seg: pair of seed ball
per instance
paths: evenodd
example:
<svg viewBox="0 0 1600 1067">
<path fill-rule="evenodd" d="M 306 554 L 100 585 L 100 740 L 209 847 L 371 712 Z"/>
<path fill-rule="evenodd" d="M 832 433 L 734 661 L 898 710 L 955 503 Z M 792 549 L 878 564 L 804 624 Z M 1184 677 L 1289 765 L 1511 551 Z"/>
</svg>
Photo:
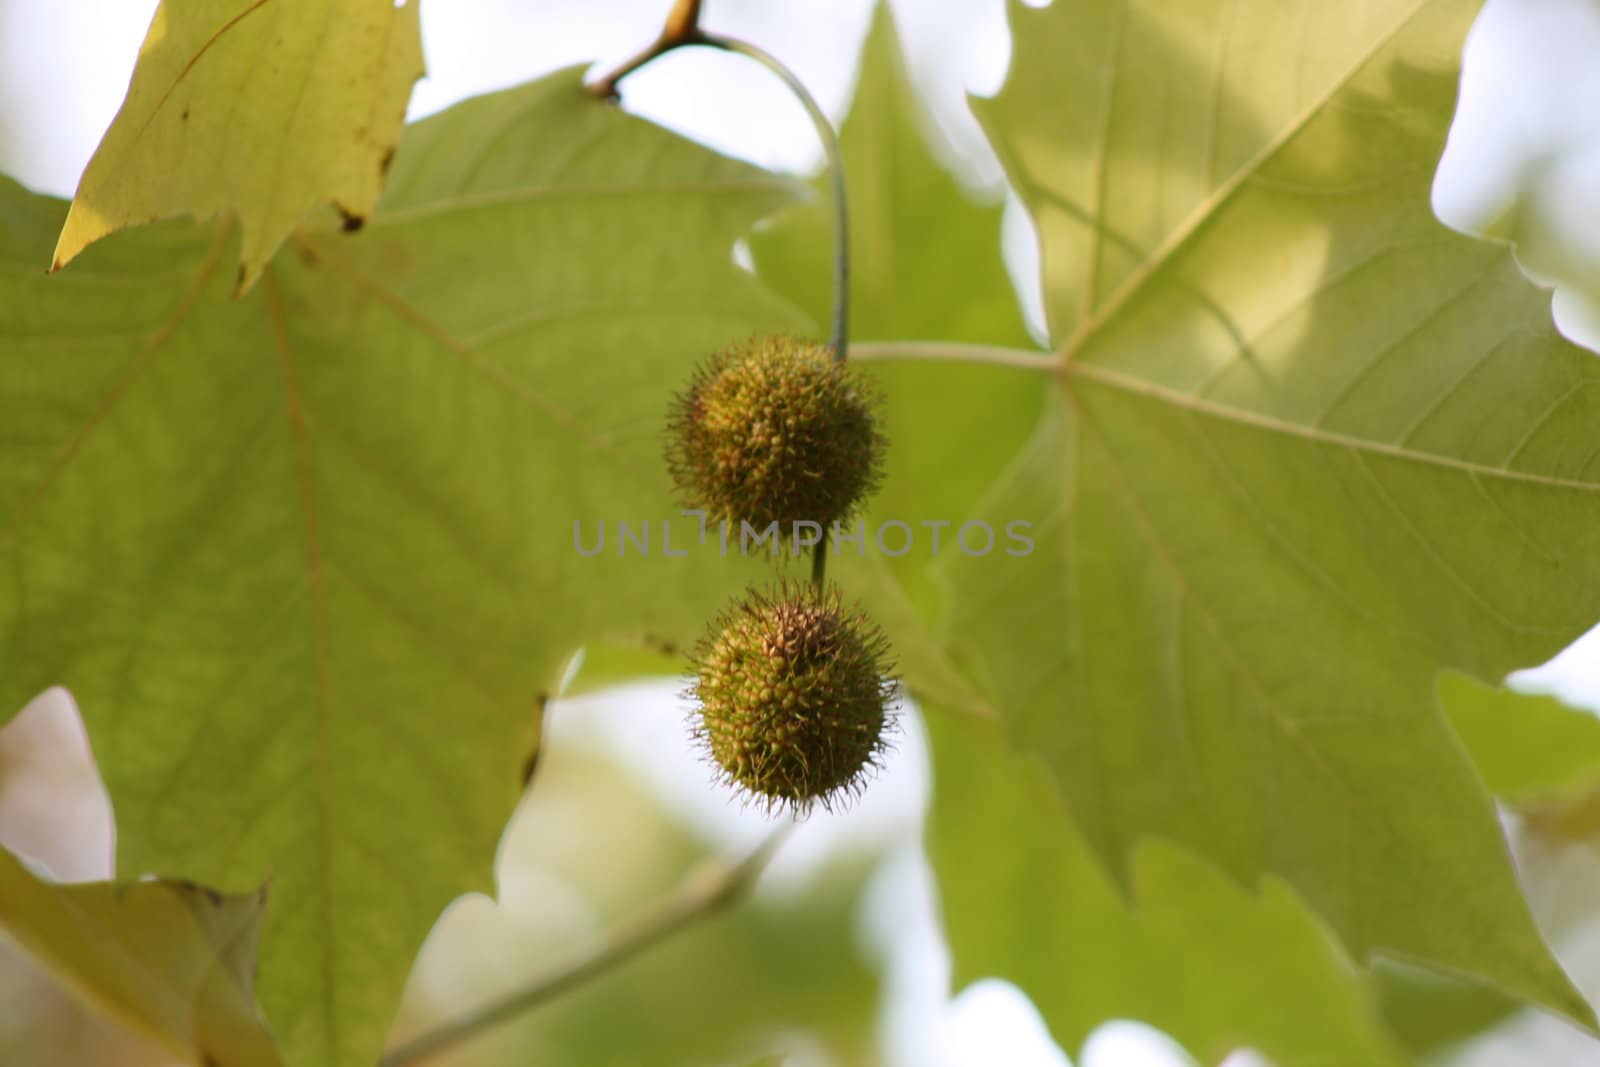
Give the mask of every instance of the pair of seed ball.
<svg viewBox="0 0 1600 1067">
<path fill-rule="evenodd" d="M 845 607 L 836 589 L 781 583 L 773 591 L 751 591 L 715 621 L 694 655 L 691 695 L 698 705 L 694 732 L 727 781 L 767 807 L 808 810 L 855 793 L 877 766 L 892 725 L 892 693 L 886 641 L 875 625 L 858 610 Z M 774 522 L 789 537 L 795 523 L 810 522 L 826 529 L 849 518 L 879 482 L 886 444 L 876 410 L 876 394 L 857 371 L 834 359 L 831 349 L 783 337 L 763 337 L 740 343 L 710 358 L 675 402 L 669 422 L 668 465 L 686 502 L 717 522 L 766 529 Z"/>
</svg>

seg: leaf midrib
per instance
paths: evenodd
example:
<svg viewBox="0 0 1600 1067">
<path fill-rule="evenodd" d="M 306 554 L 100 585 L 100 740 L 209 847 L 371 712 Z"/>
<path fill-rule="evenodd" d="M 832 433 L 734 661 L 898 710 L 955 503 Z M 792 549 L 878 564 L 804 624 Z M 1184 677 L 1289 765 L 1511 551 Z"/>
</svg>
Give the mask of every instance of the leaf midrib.
<svg viewBox="0 0 1600 1067">
<path fill-rule="evenodd" d="M 1474 462 L 1439 453 L 1416 450 L 1400 444 L 1372 440 L 1218 402 L 1101 366 L 1079 362 L 1066 363 L 1048 358 L 1048 354 L 1023 349 L 941 342 L 907 342 L 862 343 L 852 346 L 852 358 L 864 361 L 950 361 L 1020 369 L 1060 378 L 1062 388 L 1070 393 L 1075 379 L 1161 402 L 1173 408 L 1312 443 L 1444 469 L 1464 474 L 1547 488 L 1588 493 L 1600 492 L 1600 483 Z"/>
<path fill-rule="evenodd" d="M 318 863 L 319 917 L 322 928 L 321 967 L 324 1052 L 329 1064 L 337 1062 L 341 1046 L 334 971 L 336 925 L 333 918 L 333 888 L 331 884 L 333 816 L 332 786 L 329 773 L 331 697 L 330 655 L 326 600 L 326 574 L 319 525 L 313 458 L 297 365 L 276 275 L 268 268 L 263 287 L 273 344 L 279 358 L 286 424 L 292 443 L 303 523 L 306 579 L 311 595 L 310 613 L 316 677 L 316 742 L 313 763 L 316 773 L 318 805 Z"/>
<path fill-rule="evenodd" d="M 1343 74 L 1334 80 L 1242 166 L 1198 204 L 1194 211 L 1135 269 L 1091 315 L 1085 318 L 1059 348 L 1060 361 L 1069 365 L 1092 340 L 1118 320 L 1152 276 L 1188 244 L 1189 240 L 1235 197 L 1240 190 L 1283 150 L 1342 93 L 1376 56 L 1413 22 L 1434 0 L 1418 0 L 1407 13 L 1363 51 Z M 1098 257 L 1100 241 L 1097 229 L 1092 256 Z M 1085 303 L 1093 304 L 1092 292 Z M 1096 166 L 1103 166 L 1103 159 L 1097 159 Z"/>
<path fill-rule="evenodd" d="M 1063 388 L 1070 390 L 1070 379 L 1078 378 L 1130 394 L 1160 401 L 1174 408 L 1230 422 L 1234 424 L 1354 452 L 1428 465 L 1477 477 L 1487 477 L 1556 489 L 1590 492 L 1600 491 L 1600 484 L 1505 467 L 1492 466 L 1437 453 L 1414 450 L 1401 445 L 1367 439 L 1311 425 L 1306 425 L 1224 404 L 1102 367 L 1078 363 L 1063 367 Z"/>
</svg>

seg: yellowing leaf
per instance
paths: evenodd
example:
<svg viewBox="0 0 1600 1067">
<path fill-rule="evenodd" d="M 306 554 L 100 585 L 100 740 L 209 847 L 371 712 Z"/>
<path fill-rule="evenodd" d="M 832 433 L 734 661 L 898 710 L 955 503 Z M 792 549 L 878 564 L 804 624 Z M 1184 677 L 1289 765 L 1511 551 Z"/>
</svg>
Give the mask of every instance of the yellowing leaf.
<svg viewBox="0 0 1600 1067">
<path fill-rule="evenodd" d="M 282 1061 L 256 1010 L 252 989 L 257 930 L 266 892 L 227 896 L 184 882 L 54 885 L 35 877 L 14 855 L 0 848 L 0 936 L 10 937 L 54 974 L 72 993 L 195 1067 L 277 1067 Z"/>
<path fill-rule="evenodd" d="M 124 104 L 88 165 L 56 245 L 53 268 L 60 269 L 91 243 L 120 228 L 173 216 L 237 216 L 242 233 L 238 288 L 251 286 L 292 227 L 315 208 L 333 203 L 351 227 L 361 224 L 375 207 L 398 140 L 412 84 L 423 73 L 417 0 L 163 0 L 149 30 Z"/>
</svg>

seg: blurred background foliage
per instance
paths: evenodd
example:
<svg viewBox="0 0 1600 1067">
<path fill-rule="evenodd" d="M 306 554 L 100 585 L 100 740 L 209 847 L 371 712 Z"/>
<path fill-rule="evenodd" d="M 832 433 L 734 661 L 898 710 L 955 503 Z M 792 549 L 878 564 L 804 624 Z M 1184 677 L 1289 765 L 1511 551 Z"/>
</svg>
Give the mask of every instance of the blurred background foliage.
<svg viewBox="0 0 1600 1067">
<path fill-rule="evenodd" d="M 858 1066 L 879 1062 L 875 1033 L 880 999 L 878 970 L 857 945 L 855 913 L 871 859 L 845 856 L 819 869 L 804 892 L 756 891 L 752 900 L 529 1013 L 467 1049 L 436 1059 L 442 1067 L 482 1067 L 510 1063 L 535 1063 L 557 1067 L 608 1067 L 652 1063 L 747 1063 L 772 1055 L 797 1063 L 822 1054 L 824 1062 Z M 480 897 L 463 898 L 447 912 L 424 951 L 403 1007 L 397 1039 L 519 988 L 535 973 L 579 951 L 667 897 L 706 853 L 705 846 L 611 759 L 570 747 L 548 753 L 503 842 L 498 864 L 499 904 Z"/>
</svg>

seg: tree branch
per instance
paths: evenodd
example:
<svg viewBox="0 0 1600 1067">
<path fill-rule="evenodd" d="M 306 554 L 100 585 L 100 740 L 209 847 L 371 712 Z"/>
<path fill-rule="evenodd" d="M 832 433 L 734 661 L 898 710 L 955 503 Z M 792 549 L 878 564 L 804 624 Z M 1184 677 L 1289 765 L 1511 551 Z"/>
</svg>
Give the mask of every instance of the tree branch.
<svg viewBox="0 0 1600 1067">
<path fill-rule="evenodd" d="M 698 29 L 702 5 L 701 0 L 679 0 L 665 23 L 664 36 L 681 40 L 686 40 L 695 35 Z"/>
<path fill-rule="evenodd" d="M 656 59 L 680 47 L 700 42 L 699 22 L 702 6 L 701 0 L 677 0 L 660 34 L 654 42 L 610 73 L 589 86 L 590 91 L 603 99 L 614 100 L 618 97 L 618 84 L 621 80 Z"/>
<path fill-rule="evenodd" d="M 426 1060 L 536 1007 L 588 979 L 623 964 L 650 947 L 739 901 L 750 890 L 793 825 L 787 823 L 739 861 L 715 860 L 690 871 L 674 895 L 652 911 L 612 933 L 605 941 L 571 958 L 521 989 L 427 1032 L 386 1053 L 379 1067 L 406 1067 Z"/>
</svg>

